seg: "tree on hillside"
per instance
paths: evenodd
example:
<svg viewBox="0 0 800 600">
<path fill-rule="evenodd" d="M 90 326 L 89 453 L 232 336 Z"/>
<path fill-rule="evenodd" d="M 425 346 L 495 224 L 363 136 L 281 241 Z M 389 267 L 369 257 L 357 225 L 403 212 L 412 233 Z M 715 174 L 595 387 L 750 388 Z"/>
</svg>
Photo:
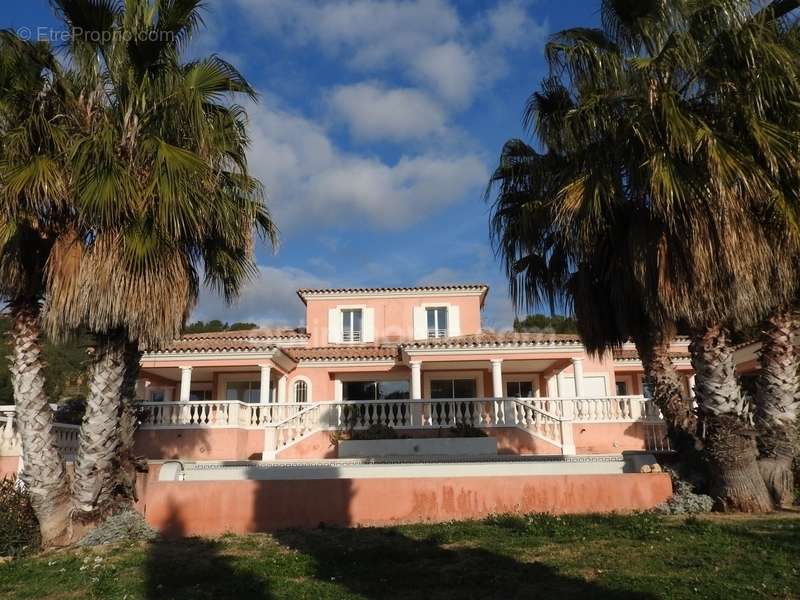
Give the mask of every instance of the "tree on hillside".
<svg viewBox="0 0 800 600">
<path fill-rule="evenodd" d="M 86 387 L 86 369 L 89 358 L 88 351 L 92 344 L 90 337 L 84 334 L 80 334 L 64 344 L 55 344 L 45 338 L 42 344 L 43 370 L 45 381 L 44 388 L 47 396 L 53 403 L 65 397 L 72 396 L 85 397 Z M 0 361 L 0 404 L 14 404 L 11 374 L 6 361 Z M 0 315 L 0 356 L 8 356 L 11 351 L 10 333 L 13 325 L 12 320 L 8 317 Z"/>
<path fill-rule="evenodd" d="M 555 333 L 577 333 L 578 329 L 577 324 L 574 318 L 561 315 L 548 315 L 538 313 L 526 316 L 523 320 L 515 319 L 513 325 L 514 330 L 519 332 L 534 331 L 551 331 Z"/>
<path fill-rule="evenodd" d="M 185 327 L 183 333 L 204 333 L 215 332 L 234 331 L 249 330 L 258 328 L 258 324 L 247 322 L 235 322 L 231 323 L 225 322 L 216 319 L 205 322 L 203 321 L 196 321 L 189 324 Z"/>
</svg>

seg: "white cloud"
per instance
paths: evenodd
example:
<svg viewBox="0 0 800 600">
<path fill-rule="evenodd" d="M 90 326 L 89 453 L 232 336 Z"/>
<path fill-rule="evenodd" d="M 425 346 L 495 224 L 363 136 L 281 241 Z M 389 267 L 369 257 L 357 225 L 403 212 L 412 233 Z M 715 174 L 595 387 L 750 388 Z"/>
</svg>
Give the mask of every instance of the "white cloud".
<svg viewBox="0 0 800 600">
<path fill-rule="evenodd" d="M 259 105 L 250 108 L 252 147 L 250 153 L 250 167 L 265 185 L 271 206 L 282 230 L 304 226 L 307 232 L 317 229 L 320 223 L 326 225 L 373 226 L 389 229 L 402 228 L 461 199 L 468 193 L 476 193 L 487 181 L 488 171 L 481 159 L 473 154 L 452 155 L 434 154 L 403 156 L 391 164 L 374 157 L 345 152 L 335 146 L 321 127 L 300 116 Z"/>
<path fill-rule="evenodd" d="M 289 267 L 280 268 L 264 266 L 259 266 L 257 276 L 245 286 L 237 301 L 230 305 L 226 304 L 223 298 L 204 288 L 201 292 L 200 298 L 191 320 L 204 320 L 217 319 L 228 321 L 254 322 L 263 326 L 305 326 L 305 308 L 295 290 L 306 287 L 330 287 L 329 282 L 303 270 Z"/>
<path fill-rule="evenodd" d="M 348 53 L 353 65 L 362 68 L 379 67 L 398 58 L 398 53 L 412 51 L 416 48 L 447 39 L 456 34 L 461 25 L 457 11 L 444 0 L 238 0 L 240 6 L 247 12 L 251 22 L 272 33 L 284 33 L 299 41 L 316 42 L 329 51 Z"/>
<path fill-rule="evenodd" d="M 239 5 L 247 14 L 248 23 L 272 35 L 281 35 L 291 43 L 316 44 L 326 52 L 338 58 L 345 57 L 348 68 L 362 72 L 375 72 L 397 69 L 412 81 L 424 84 L 442 99 L 457 108 L 467 107 L 480 89 L 486 89 L 507 71 L 505 56 L 510 50 L 543 44 L 546 34 L 546 24 L 534 21 L 521 0 L 500 0 L 491 8 L 465 22 L 451 0 L 238 0 Z"/>
<path fill-rule="evenodd" d="M 514 2 L 499 3 L 486 14 L 486 21 L 490 30 L 490 43 L 504 47 L 520 47 L 541 42 L 546 33 L 546 28 L 541 24 L 537 24 L 529 15 L 522 3 L 518 1 Z"/>
<path fill-rule="evenodd" d="M 444 131 L 446 117 L 442 108 L 427 95 L 418 90 L 407 88 L 387 89 L 376 83 L 362 83 L 353 85 L 341 86 L 334 89 L 331 99 L 332 108 L 340 119 L 344 120 L 353 135 L 364 140 L 376 140 L 389 139 L 398 141 L 418 139 L 433 133 Z"/>
<path fill-rule="evenodd" d="M 412 66 L 412 76 L 428 85 L 433 89 L 444 99 L 458 106 L 468 104 L 473 96 L 478 76 L 478 62 L 476 56 L 461 45 L 453 41 L 439 45 L 430 47 L 423 50 L 414 58 Z"/>
</svg>

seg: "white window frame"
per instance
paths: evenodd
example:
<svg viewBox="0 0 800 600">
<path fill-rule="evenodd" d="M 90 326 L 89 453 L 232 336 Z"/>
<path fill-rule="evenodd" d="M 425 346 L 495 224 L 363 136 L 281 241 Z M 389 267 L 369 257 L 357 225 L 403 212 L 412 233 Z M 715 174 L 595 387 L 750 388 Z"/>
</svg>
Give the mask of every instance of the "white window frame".
<svg viewBox="0 0 800 600">
<path fill-rule="evenodd" d="M 312 384 L 309 378 L 304 376 L 298 376 L 293 379 L 292 380 L 290 385 L 291 397 L 290 403 L 297 403 L 295 386 L 299 383 L 305 383 L 306 387 L 306 403 L 312 402 Z"/>
<path fill-rule="evenodd" d="M 424 306 L 425 312 L 426 327 L 428 339 L 436 339 L 448 337 L 448 333 L 450 324 L 450 309 L 448 305 L 430 305 L 428 306 Z M 443 328 L 439 328 L 439 310 L 444 311 L 447 327 Z M 428 324 L 428 311 L 434 311 L 434 328 L 431 330 Z"/>
<path fill-rule="evenodd" d="M 486 396 L 484 384 L 484 380 L 483 371 L 470 371 L 466 372 L 460 371 L 449 371 L 423 370 L 423 399 L 431 399 L 431 381 L 435 379 L 474 379 L 476 382 L 476 393 L 478 398 L 482 398 Z"/>
<path fill-rule="evenodd" d="M 614 395 L 617 392 L 616 387 L 617 383 L 625 383 L 627 391 L 627 395 L 634 395 L 633 384 L 633 377 L 629 375 L 616 375 L 614 385 Z"/>
<path fill-rule="evenodd" d="M 365 331 L 365 320 L 367 316 L 367 307 L 364 305 L 345 305 L 343 306 L 337 306 L 336 310 L 338 314 L 338 320 L 339 330 L 338 335 L 340 343 L 355 344 L 364 343 Z M 345 329 L 345 314 L 348 310 L 353 312 L 358 311 L 361 313 L 361 328 L 356 339 L 347 339 Z M 352 324 L 352 317 L 351 319 L 351 326 Z"/>
<path fill-rule="evenodd" d="M 175 387 L 169 386 L 156 385 L 154 386 L 148 386 L 145 394 L 148 402 L 171 402 L 175 400 Z M 164 397 L 160 401 L 155 399 L 155 394 L 160 394 Z"/>
<path fill-rule="evenodd" d="M 527 382 L 531 383 L 534 395 L 533 397 L 541 397 L 541 379 L 540 375 L 535 373 L 531 374 L 527 374 L 521 373 L 517 374 L 513 373 L 503 373 L 502 379 L 503 391 L 504 395 L 507 391 L 507 383 L 523 382 Z"/>
<path fill-rule="evenodd" d="M 260 382 L 260 371 L 243 371 L 241 372 L 219 372 L 217 384 L 220 399 L 225 400 L 227 397 L 227 384 L 235 382 Z M 277 387 L 271 378 L 270 378 L 268 395 L 272 398 L 273 394 L 277 396 Z M 264 400 L 260 398 L 259 401 L 260 404 L 268 403 L 270 399 Z"/>
<path fill-rule="evenodd" d="M 343 401 L 343 384 L 347 382 L 360 381 L 397 381 L 407 379 L 409 383 L 409 389 L 411 392 L 412 384 L 410 374 L 393 370 L 388 371 L 384 370 L 377 371 L 365 370 L 366 371 L 336 373 L 334 380 L 334 400 L 338 402 Z"/>
<path fill-rule="evenodd" d="M 604 392 L 602 396 L 607 397 L 612 395 L 610 392 L 609 377 L 608 373 L 589 372 L 583 374 L 584 382 L 588 378 L 601 378 L 602 376 L 603 382 Z M 565 390 L 561 390 L 561 398 L 575 398 L 575 389 L 574 374 L 564 375 L 563 377 L 564 384 L 569 392 L 565 395 Z M 614 382 L 614 392 L 616 389 L 616 385 Z M 586 397 L 586 393 L 584 389 L 584 397 Z"/>
</svg>

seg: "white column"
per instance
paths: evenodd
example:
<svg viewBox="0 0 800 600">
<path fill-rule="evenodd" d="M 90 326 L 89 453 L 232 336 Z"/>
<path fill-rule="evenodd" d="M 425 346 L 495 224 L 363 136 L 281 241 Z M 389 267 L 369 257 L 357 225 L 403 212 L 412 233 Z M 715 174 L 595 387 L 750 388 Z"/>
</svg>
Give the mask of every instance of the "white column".
<svg viewBox="0 0 800 600">
<path fill-rule="evenodd" d="M 551 393 L 551 383 L 553 379 L 553 375 L 552 372 L 548 372 L 547 374 L 541 377 L 542 384 L 544 392 L 543 396 L 548 397 L 558 397 L 558 392 L 556 385 L 555 394 Z"/>
<path fill-rule="evenodd" d="M 583 397 L 583 365 L 582 367 L 583 359 L 581 358 L 571 358 L 572 363 L 574 376 L 575 397 Z"/>
<path fill-rule="evenodd" d="M 343 384 L 342 380 L 338 379 L 334 379 L 334 401 L 339 402 L 343 401 Z"/>
<path fill-rule="evenodd" d="M 192 366 L 180 366 L 181 373 L 180 396 L 180 401 L 182 402 L 189 401 L 190 397 Z"/>
<path fill-rule="evenodd" d="M 147 400 L 147 388 L 149 383 L 146 379 L 140 378 L 136 380 L 135 391 L 135 400 Z"/>
<path fill-rule="evenodd" d="M 560 398 L 566 397 L 566 384 L 564 380 L 563 370 L 559 370 L 556 376 L 557 390 L 557 396 Z"/>
<path fill-rule="evenodd" d="M 688 378 L 688 380 L 689 394 L 691 398 L 694 398 L 696 394 L 695 393 L 695 387 L 696 379 L 695 374 L 691 374 Z"/>
<path fill-rule="evenodd" d="M 269 393 L 271 374 L 271 365 L 260 365 L 260 390 L 259 403 L 269 403 Z"/>
<path fill-rule="evenodd" d="M 287 376 L 282 374 L 278 381 L 277 396 L 277 401 L 280 403 L 287 403 Z"/>
<path fill-rule="evenodd" d="M 411 399 L 417 400 L 421 399 L 421 361 L 410 361 L 411 375 Z"/>
<path fill-rule="evenodd" d="M 493 394 L 493 398 L 501 398 L 505 395 L 503 394 L 502 375 L 502 359 L 491 359 L 492 372 Z"/>
</svg>

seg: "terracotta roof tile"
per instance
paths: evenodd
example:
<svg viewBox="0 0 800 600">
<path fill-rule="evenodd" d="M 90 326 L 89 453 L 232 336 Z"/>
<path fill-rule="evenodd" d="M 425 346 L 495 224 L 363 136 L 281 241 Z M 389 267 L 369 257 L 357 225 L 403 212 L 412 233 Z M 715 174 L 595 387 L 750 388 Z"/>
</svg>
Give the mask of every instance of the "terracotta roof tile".
<svg viewBox="0 0 800 600">
<path fill-rule="evenodd" d="M 479 334 L 408 342 L 404 345 L 410 348 L 457 347 L 484 347 L 513 345 L 518 346 L 536 346 L 558 344 L 581 343 L 580 337 L 576 334 L 535 333 L 531 332 L 522 333 L 516 332 L 504 332 L 492 333 L 487 332 Z"/>
<path fill-rule="evenodd" d="M 200 338 L 196 339 L 184 339 L 178 340 L 163 348 L 158 353 L 202 352 L 207 351 L 236 351 L 259 350 L 269 350 L 274 349 L 278 346 L 275 341 L 265 340 L 251 340 L 219 338 Z"/>
<path fill-rule="evenodd" d="M 390 359 L 399 360 L 399 350 L 398 346 L 334 346 L 330 347 L 304 348 L 296 348 L 286 349 L 285 351 L 294 361 L 307 360 L 375 360 Z"/>
<path fill-rule="evenodd" d="M 206 339 L 212 339 L 221 338 L 233 340 L 277 339 L 298 338 L 306 338 L 310 337 L 306 330 L 302 328 L 291 329 L 287 328 L 256 328 L 256 329 L 228 331 L 193 333 L 184 334 L 181 339 L 183 340 Z"/>
<path fill-rule="evenodd" d="M 614 360 L 639 360 L 639 356 L 636 350 L 613 350 L 613 356 Z M 691 358 L 691 354 L 687 352 L 675 350 L 671 350 L 669 353 L 671 358 L 682 359 Z"/>
<path fill-rule="evenodd" d="M 489 288 L 486 284 L 477 283 L 475 284 L 453 284 L 413 286 L 362 287 L 330 288 L 303 288 L 296 291 L 298 295 L 304 302 L 307 296 L 313 296 L 333 294 L 358 294 L 385 293 L 425 292 L 470 291 L 481 292 L 484 296 L 488 292 Z"/>
<path fill-rule="evenodd" d="M 275 329 L 257 328 L 259 329 L 185 334 L 179 339 L 161 349 L 159 353 L 203 352 L 224 351 L 248 351 L 271 350 L 288 343 L 304 343 L 311 337 L 302 329 Z"/>
</svg>

